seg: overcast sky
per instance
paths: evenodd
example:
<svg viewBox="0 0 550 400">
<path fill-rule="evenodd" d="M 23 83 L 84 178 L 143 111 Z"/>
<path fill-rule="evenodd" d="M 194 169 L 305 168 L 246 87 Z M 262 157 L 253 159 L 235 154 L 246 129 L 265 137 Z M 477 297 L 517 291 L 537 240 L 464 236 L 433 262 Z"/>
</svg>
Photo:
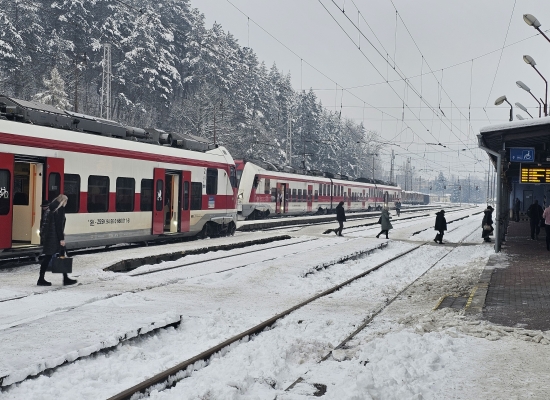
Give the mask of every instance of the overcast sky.
<svg viewBox="0 0 550 400">
<path fill-rule="evenodd" d="M 366 129 L 376 131 L 383 140 L 390 141 L 395 145 L 384 145 L 381 157 L 389 164 L 389 154 L 395 150 L 397 167 L 402 165 L 406 157 L 411 157 L 418 173 L 429 179 L 441 171 L 465 177 L 470 173 L 482 177 L 488 167 L 486 154 L 477 149 L 477 135 L 481 127 L 508 121 L 509 109 L 506 103 L 498 107 L 493 104 L 499 96 L 506 95 L 511 103 L 521 102 L 534 117 L 538 118 L 538 105 L 530 95 L 516 86 L 515 81 L 522 80 L 539 98 L 544 96 L 544 82 L 522 58 L 525 53 L 536 59 L 538 70 L 550 80 L 550 43 L 524 22 L 521 15 L 528 13 L 535 15 L 541 23 L 543 30 L 550 29 L 550 13 L 544 1 L 520 0 L 462 0 L 458 1 L 424 0 L 385 0 L 381 1 L 343 0 L 193 0 L 191 4 L 205 15 L 207 27 L 216 22 L 236 37 L 242 46 L 250 46 L 269 67 L 275 62 L 282 71 L 291 73 L 295 89 L 314 90 L 325 106 L 359 122 L 363 121 Z M 514 106 L 514 121 L 518 113 L 529 119 L 527 114 Z M 427 143 L 441 143 L 444 147 Z"/>
</svg>

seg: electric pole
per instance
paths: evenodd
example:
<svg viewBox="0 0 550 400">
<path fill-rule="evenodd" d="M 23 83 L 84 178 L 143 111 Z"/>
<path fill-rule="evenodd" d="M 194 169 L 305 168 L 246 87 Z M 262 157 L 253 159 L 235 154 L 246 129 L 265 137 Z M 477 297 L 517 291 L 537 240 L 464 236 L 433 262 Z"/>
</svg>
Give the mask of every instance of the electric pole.
<svg viewBox="0 0 550 400">
<path fill-rule="evenodd" d="M 394 158 L 395 160 L 394 150 L 392 149 L 391 161 L 390 174 L 390 183 L 393 183 L 394 181 Z"/>
<path fill-rule="evenodd" d="M 101 95 L 100 114 L 101 118 L 110 119 L 111 117 L 111 75 L 112 77 L 111 68 L 111 44 L 104 44 L 104 54 L 102 63 L 103 67 L 102 80 Z"/>
</svg>

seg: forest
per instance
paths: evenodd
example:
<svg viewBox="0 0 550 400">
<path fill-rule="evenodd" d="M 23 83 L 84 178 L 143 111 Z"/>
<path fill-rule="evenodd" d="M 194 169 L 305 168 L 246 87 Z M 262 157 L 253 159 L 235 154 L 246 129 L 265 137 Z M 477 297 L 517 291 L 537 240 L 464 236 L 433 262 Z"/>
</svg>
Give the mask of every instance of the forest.
<svg viewBox="0 0 550 400">
<path fill-rule="evenodd" d="M 377 134 L 335 112 L 325 109 L 312 90 L 297 91 L 292 87 L 290 76 L 279 70 L 276 65 L 268 66 L 258 58 L 253 49 L 241 46 L 236 39 L 219 25 L 207 27 L 201 11 L 191 6 L 189 0 L 134 0 L 131 4 L 116 0 L 0 0 L 0 20 L 3 28 L 0 34 L 0 93 L 15 98 L 41 101 L 66 109 L 99 116 L 103 66 L 104 44 L 111 44 L 111 119 L 137 127 L 156 127 L 167 131 L 194 135 L 206 138 L 228 148 L 234 158 L 257 159 L 281 166 L 340 173 L 351 178 L 364 177 L 388 178 L 389 166 L 381 166 L 378 158 L 374 156 L 381 146 Z"/>
</svg>

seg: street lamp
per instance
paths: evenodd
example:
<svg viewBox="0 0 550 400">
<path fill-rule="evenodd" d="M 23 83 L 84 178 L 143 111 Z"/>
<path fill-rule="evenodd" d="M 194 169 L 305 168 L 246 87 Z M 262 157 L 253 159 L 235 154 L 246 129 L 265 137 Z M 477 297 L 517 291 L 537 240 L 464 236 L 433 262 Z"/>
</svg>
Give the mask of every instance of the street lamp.
<svg viewBox="0 0 550 400">
<path fill-rule="evenodd" d="M 528 55 L 523 55 L 523 60 L 528 64 L 532 66 L 545 82 L 546 88 L 546 94 L 544 104 L 544 110 L 545 116 L 548 116 L 547 110 L 548 98 L 548 83 L 546 79 L 544 77 L 538 70 L 535 66 L 536 66 L 536 63 L 534 59 Z"/>
<path fill-rule="evenodd" d="M 528 112 L 527 108 L 520 103 L 518 102 L 516 102 L 515 105 L 519 108 L 525 112 L 532 118 L 533 118 L 531 114 Z"/>
<path fill-rule="evenodd" d="M 510 117 L 509 121 L 513 121 L 513 108 L 511 104 L 508 101 L 506 97 L 507 96 L 502 96 L 497 99 L 496 99 L 494 104 L 498 106 L 499 105 L 500 105 L 504 102 L 508 103 L 510 106 Z"/>
<path fill-rule="evenodd" d="M 539 119 L 541 116 L 541 103 L 531 91 L 530 88 L 521 81 L 516 81 L 517 86 L 522 89 L 528 92 L 535 100 L 539 105 Z"/>
<path fill-rule="evenodd" d="M 523 17 L 524 21 L 530 26 L 532 26 L 543 36 L 550 42 L 550 38 L 548 38 L 540 28 L 541 24 L 540 23 L 533 15 L 529 14 L 524 14 Z"/>
</svg>

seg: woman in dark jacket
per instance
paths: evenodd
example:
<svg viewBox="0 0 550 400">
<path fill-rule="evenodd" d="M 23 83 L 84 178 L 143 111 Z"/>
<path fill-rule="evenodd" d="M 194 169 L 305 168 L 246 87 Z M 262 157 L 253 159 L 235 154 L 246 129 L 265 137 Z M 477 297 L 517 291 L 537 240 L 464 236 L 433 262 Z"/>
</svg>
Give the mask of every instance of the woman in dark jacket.
<svg viewBox="0 0 550 400">
<path fill-rule="evenodd" d="M 51 283 L 44 279 L 46 270 L 54 254 L 64 252 L 65 243 L 64 236 L 65 221 L 66 221 L 64 208 L 68 200 L 67 196 L 61 194 L 52 201 L 49 207 L 49 213 L 43 227 L 44 231 L 40 233 L 43 240 L 43 252 L 45 256 L 41 263 L 40 274 L 37 286 L 51 286 Z M 76 283 L 77 281 L 69 278 L 67 274 L 63 274 L 64 277 L 63 282 L 64 285 L 71 285 Z"/>
<path fill-rule="evenodd" d="M 484 212 L 484 216 L 482 222 L 482 237 L 486 243 L 491 241 L 489 237 L 490 235 L 493 231 L 494 230 L 493 225 L 492 215 L 493 209 L 491 206 L 487 206 L 487 208 Z"/>
<path fill-rule="evenodd" d="M 339 228 L 336 229 L 335 232 L 338 236 L 342 236 L 343 224 L 346 220 L 344 206 L 343 208 L 344 203 L 345 202 L 341 201 L 336 208 L 337 218 L 337 220 L 339 224 Z"/>
<path fill-rule="evenodd" d="M 380 220 L 379 218 L 379 222 L 381 225 L 381 231 L 377 236 L 376 234 L 376 238 L 379 238 L 380 235 L 385 233 L 386 239 L 388 239 L 388 236 L 389 230 L 393 229 L 393 227 L 390 221 L 391 217 L 389 214 L 389 210 L 386 208 L 384 208 L 381 213 Z"/>
<path fill-rule="evenodd" d="M 446 211 L 442 210 L 440 212 L 436 213 L 435 228 L 435 230 L 439 232 L 436 236 L 434 240 L 437 243 L 442 244 L 442 240 L 444 235 L 444 231 L 448 230 L 447 229 L 447 225 L 446 220 L 444 215 Z"/>
</svg>

